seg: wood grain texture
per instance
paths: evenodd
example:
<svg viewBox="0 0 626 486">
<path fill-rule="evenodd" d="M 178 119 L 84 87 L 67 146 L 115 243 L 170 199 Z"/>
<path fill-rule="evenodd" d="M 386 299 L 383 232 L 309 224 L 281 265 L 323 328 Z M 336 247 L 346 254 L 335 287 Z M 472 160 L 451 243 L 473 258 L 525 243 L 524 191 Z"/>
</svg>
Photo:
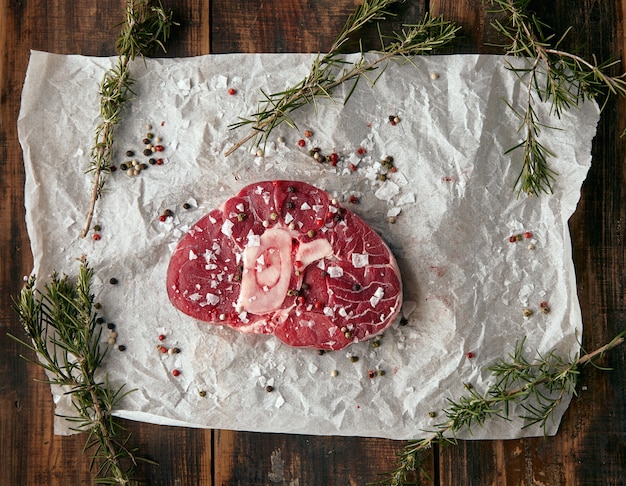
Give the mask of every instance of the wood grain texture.
<svg viewBox="0 0 626 486">
<path fill-rule="evenodd" d="M 24 350 L 5 334 L 22 334 L 11 304 L 11 297 L 17 294 L 32 264 L 24 220 L 23 194 L 24 174 L 16 127 L 21 90 L 31 48 L 66 54 L 113 55 L 117 23 L 125 0 L 0 0 L 0 383 L 0 485 L 92 485 L 88 458 L 81 454 L 84 436 L 60 437 L 53 435 L 53 404 L 47 387 L 32 380 L 44 376 L 38 368 L 15 357 Z M 161 465 L 139 467 L 147 485 L 362 485 L 377 478 L 375 474 L 394 467 L 394 455 L 405 443 L 383 439 L 304 436 L 188 429 L 124 422 L 143 454 Z M 573 400 L 556 437 L 498 441 L 467 441 L 436 451 L 427 468 L 434 482 L 421 477 L 418 484 L 534 486 L 622 485 L 626 483 L 626 408 L 625 348 L 612 351 L 604 361 L 617 371 L 604 373 L 588 368 L 580 376 L 578 397 Z M 582 191 L 581 201 L 570 223 L 578 289 L 584 320 L 583 346 L 590 349 L 600 346 L 626 327 L 626 307 L 624 234 L 626 222 L 626 138 L 619 137 L 626 126 L 626 101 L 611 99 L 604 110 L 593 149 L 593 165 Z M 175 8 L 180 27 L 175 31 L 166 56 L 185 56 L 231 52 L 325 52 L 357 0 L 240 0 L 166 0 L 163 5 Z M 600 59 L 624 58 L 626 47 L 624 24 L 626 4 L 623 0 L 556 0 L 552 2 L 532 1 L 531 6 L 559 34 L 571 26 L 575 27 L 563 46 Z M 397 6 L 391 28 L 420 20 L 427 10 L 462 24 L 464 36 L 450 52 L 500 52 L 490 44 L 500 40 L 488 23 L 492 17 L 481 0 L 408 1 Z M 371 28 L 365 34 L 365 48 L 377 47 L 377 31 Z M 347 48 L 354 50 L 358 45 L 353 41 Z"/>
</svg>

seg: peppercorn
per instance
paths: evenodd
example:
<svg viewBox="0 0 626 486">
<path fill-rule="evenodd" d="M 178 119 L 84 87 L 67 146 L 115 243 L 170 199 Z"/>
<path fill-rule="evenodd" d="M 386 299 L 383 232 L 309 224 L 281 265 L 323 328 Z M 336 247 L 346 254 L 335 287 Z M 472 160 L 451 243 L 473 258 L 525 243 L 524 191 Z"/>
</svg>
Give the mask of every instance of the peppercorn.
<svg viewBox="0 0 626 486">
<path fill-rule="evenodd" d="M 533 313 L 533 311 L 531 309 L 527 308 L 523 310 L 523 316 L 526 317 L 530 317 Z"/>
<path fill-rule="evenodd" d="M 206 397 L 207 392 L 204 390 L 200 390 L 199 392 L 199 396 L 202 397 Z"/>
<path fill-rule="evenodd" d="M 191 205 L 188 203 L 184 203 L 183 206 L 183 208 L 187 210 L 191 208 Z"/>
<path fill-rule="evenodd" d="M 428 413 L 429 417 L 433 418 L 437 416 L 435 415 L 437 415 L 435 411 L 431 411 Z"/>
<path fill-rule="evenodd" d="M 126 163 L 122 163 L 120 166 L 120 168 L 122 171 L 126 171 L 128 168 L 127 164 Z"/>
<path fill-rule="evenodd" d="M 269 393 L 270 393 L 274 390 L 273 386 L 269 385 L 268 384 L 265 388 L 265 391 Z"/>
<path fill-rule="evenodd" d="M 338 376 L 338 374 L 339 374 L 337 370 L 332 370 L 331 372 L 331 376 L 334 377 Z"/>
<path fill-rule="evenodd" d="M 112 285 L 116 285 L 118 282 L 119 281 L 115 278 L 111 278 L 109 281 L 110 284 Z"/>
<path fill-rule="evenodd" d="M 126 151 L 126 156 L 129 157 L 133 157 L 134 155 L 134 151 L 130 150 Z"/>
<path fill-rule="evenodd" d="M 316 236 L 316 231 L 312 229 L 307 232 L 307 236 L 310 238 L 312 238 Z"/>
<path fill-rule="evenodd" d="M 231 88 L 228 89 L 228 94 L 232 96 L 235 96 L 233 95 L 237 94 L 237 90 L 236 89 L 231 87 Z"/>
<path fill-rule="evenodd" d="M 93 230 L 97 232 L 101 231 L 101 226 L 97 224 L 95 226 L 94 224 Z"/>
<path fill-rule="evenodd" d="M 155 147 L 154 145 L 154 150 L 158 152 L 162 152 L 164 149 L 165 148 L 161 145 L 156 145 Z"/>
<path fill-rule="evenodd" d="M 354 363 L 359 361 L 359 357 L 354 355 L 350 357 L 350 361 Z"/>
<path fill-rule="evenodd" d="M 326 354 L 324 353 L 326 352 L 322 349 L 318 349 L 320 350 L 317 350 L 317 354 L 320 355 Z"/>
<path fill-rule="evenodd" d="M 310 138 L 313 134 L 311 130 L 305 130 L 303 133 L 304 137 L 306 138 Z"/>
<path fill-rule="evenodd" d="M 152 158 L 151 157 L 148 161 L 150 165 L 155 165 L 157 163 L 156 159 Z"/>
<path fill-rule="evenodd" d="M 150 138 L 144 138 L 142 141 L 143 144 L 145 145 L 149 145 L 151 142 Z"/>
<path fill-rule="evenodd" d="M 114 330 L 116 327 L 115 323 L 109 322 L 111 323 L 107 323 L 107 328 L 110 330 Z"/>
<path fill-rule="evenodd" d="M 304 147 L 306 145 L 306 141 L 304 139 L 300 139 L 299 141 L 298 139 L 297 145 L 300 147 Z"/>
<path fill-rule="evenodd" d="M 378 373 L 379 376 L 383 376 L 387 373 L 383 370 L 379 370 Z"/>
<path fill-rule="evenodd" d="M 143 151 L 144 156 L 148 156 L 152 155 L 153 151 L 151 149 L 147 148 Z"/>
<path fill-rule="evenodd" d="M 99 233 L 95 233 L 93 236 L 93 240 L 97 241 L 101 239 L 101 235 Z"/>
<path fill-rule="evenodd" d="M 101 317 L 97 317 L 96 319 L 96 323 L 100 325 L 105 323 L 105 319 Z"/>
<path fill-rule="evenodd" d="M 368 373 L 368 377 L 370 378 L 374 378 L 376 376 L 376 372 L 373 370 L 369 370 Z"/>
<path fill-rule="evenodd" d="M 170 209 L 165 209 L 163 214 L 167 217 L 172 217 L 174 214 L 172 210 Z"/>
<path fill-rule="evenodd" d="M 146 134 L 146 138 L 148 139 L 152 139 L 154 136 L 154 134 L 150 132 L 147 132 Z"/>
<path fill-rule="evenodd" d="M 118 350 L 122 352 L 126 350 L 126 346 L 124 345 L 119 345 L 118 348 Z"/>
<path fill-rule="evenodd" d="M 172 375 L 176 377 L 178 377 L 181 373 L 178 369 L 174 369 L 172 372 Z"/>
</svg>

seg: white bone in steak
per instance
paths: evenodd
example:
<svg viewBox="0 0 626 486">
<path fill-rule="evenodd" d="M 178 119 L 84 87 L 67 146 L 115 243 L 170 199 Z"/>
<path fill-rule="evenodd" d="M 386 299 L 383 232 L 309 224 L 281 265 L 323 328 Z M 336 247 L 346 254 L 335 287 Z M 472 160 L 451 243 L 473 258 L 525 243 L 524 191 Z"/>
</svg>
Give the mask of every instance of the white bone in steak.
<svg viewBox="0 0 626 486">
<path fill-rule="evenodd" d="M 356 215 L 342 207 L 326 192 L 308 184 L 294 181 L 271 181 L 251 184 L 197 222 L 181 240 L 171 258 L 167 274 L 167 290 L 171 302 L 185 314 L 206 322 L 228 325 L 242 332 L 273 334 L 289 345 L 335 350 L 379 334 L 393 323 L 401 307 L 402 294 L 401 279 L 394 256 L 378 234 Z"/>
</svg>

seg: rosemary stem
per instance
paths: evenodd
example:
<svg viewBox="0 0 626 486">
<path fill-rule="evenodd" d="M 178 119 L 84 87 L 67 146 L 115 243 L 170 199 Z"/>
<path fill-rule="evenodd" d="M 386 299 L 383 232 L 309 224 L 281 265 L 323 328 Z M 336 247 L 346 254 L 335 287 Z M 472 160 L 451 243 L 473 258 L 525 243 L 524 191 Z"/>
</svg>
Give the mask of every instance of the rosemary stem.
<svg viewBox="0 0 626 486">
<path fill-rule="evenodd" d="M 377 59 L 369 62 L 363 65 L 357 65 L 338 78 L 323 87 L 317 84 L 307 89 L 302 88 L 290 95 L 282 104 L 288 106 L 293 102 L 300 99 L 306 93 L 313 97 L 332 90 L 346 82 L 367 72 L 372 70 L 381 63 L 386 61 L 391 58 L 399 54 L 396 52 L 386 52 Z M 283 115 L 282 111 L 276 109 L 271 116 L 258 123 L 251 129 L 249 133 L 233 145 L 230 149 L 225 152 L 226 157 L 230 155 L 253 138 Z"/>
</svg>

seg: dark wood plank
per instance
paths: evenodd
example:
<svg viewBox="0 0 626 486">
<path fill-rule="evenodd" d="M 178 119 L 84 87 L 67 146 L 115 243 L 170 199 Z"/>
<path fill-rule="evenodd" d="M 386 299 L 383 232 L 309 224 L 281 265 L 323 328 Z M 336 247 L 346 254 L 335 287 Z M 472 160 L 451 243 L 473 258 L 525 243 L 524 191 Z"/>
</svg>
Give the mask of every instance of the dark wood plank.
<svg viewBox="0 0 626 486">
<path fill-rule="evenodd" d="M 3 230 L 0 234 L 0 390 L 0 484 L 23 485 L 92 484 L 88 458 L 81 454 L 84 436 L 63 437 L 53 436 L 53 407 L 48 388 L 32 381 L 43 376 L 39 369 L 15 357 L 22 349 L 5 335 L 8 331 L 20 336 L 21 329 L 11 308 L 11 296 L 16 295 L 32 264 L 24 221 L 23 196 L 24 177 L 16 127 L 22 85 L 30 49 L 90 55 L 114 55 L 115 24 L 126 2 L 118 0 L 76 2 L 72 0 L 0 0 L 0 220 Z M 309 485 L 364 484 L 395 465 L 394 454 L 404 442 L 376 439 L 300 436 L 186 429 L 125 422 L 143 453 L 161 465 L 140 467 L 148 485 L 304 484 Z M 579 393 L 564 418 L 557 437 L 503 441 L 462 442 L 459 446 L 443 449 L 427 466 L 437 485 L 624 484 L 626 435 L 624 348 L 610 353 L 605 362 L 619 371 L 604 374 L 588 368 L 581 375 Z M 626 178 L 626 140 L 618 137 L 626 125 L 626 101 L 611 101 L 602 117 L 594 147 L 594 162 L 577 211 L 571 221 L 574 257 L 585 328 L 582 342 L 587 349 L 596 348 L 624 328 L 626 309 L 624 282 L 624 228 L 626 212 L 623 189 Z M 229 52 L 324 52 L 355 5 L 355 0 L 294 0 L 287 2 L 206 0 L 164 1 L 165 6 L 175 7 L 181 28 L 175 32 L 167 57 Z M 594 53 L 602 59 L 626 54 L 624 31 L 626 3 L 613 0 L 557 0 L 553 2 L 534 1 L 531 6 L 560 33 L 572 24 L 576 27 L 564 47 L 581 50 L 587 58 Z M 427 2 L 431 12 L 463 24 L 465 35 L 451 52 L 500 52 L 489 44 L 498 41 L 481 0 L 433 0 L 404 3 L 396 7 L 397 18 L 390 24 L 394 27 L 421 19 Z M 367 30 L 365 48 L 376 48 L 376 29 Z M 424 477 L 418 483 L 431 484 Z"/>
</svg>

